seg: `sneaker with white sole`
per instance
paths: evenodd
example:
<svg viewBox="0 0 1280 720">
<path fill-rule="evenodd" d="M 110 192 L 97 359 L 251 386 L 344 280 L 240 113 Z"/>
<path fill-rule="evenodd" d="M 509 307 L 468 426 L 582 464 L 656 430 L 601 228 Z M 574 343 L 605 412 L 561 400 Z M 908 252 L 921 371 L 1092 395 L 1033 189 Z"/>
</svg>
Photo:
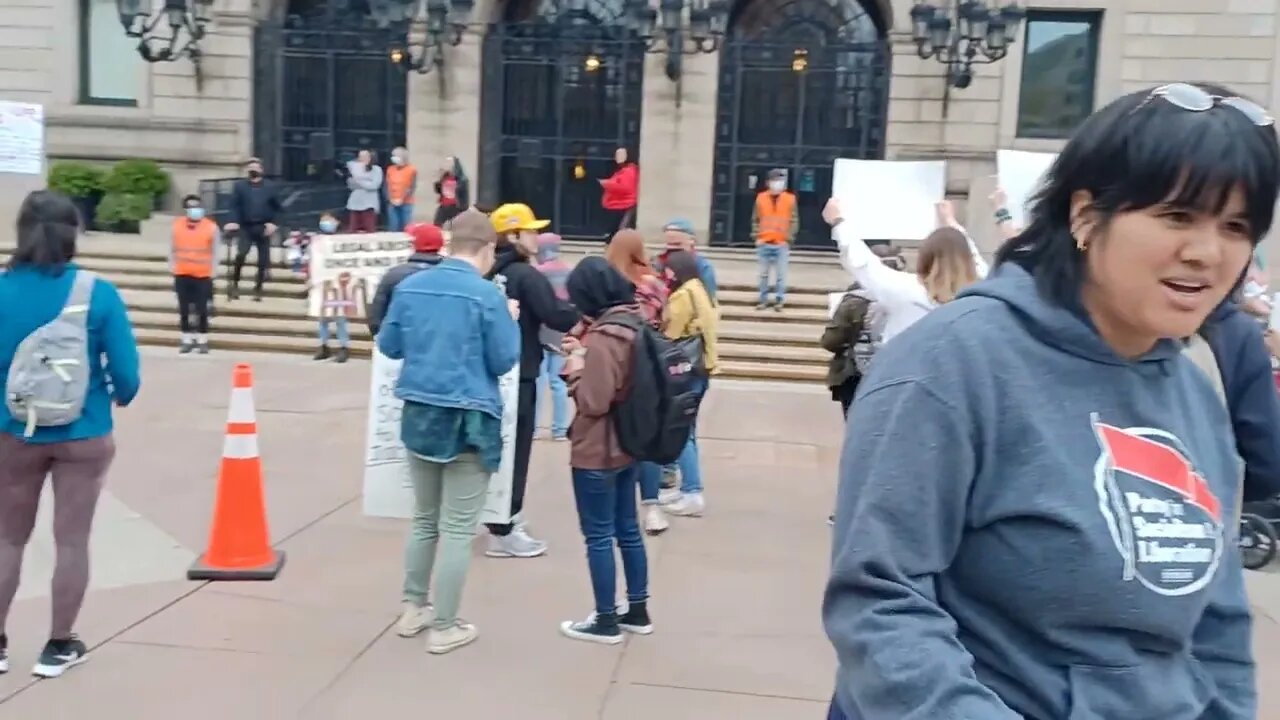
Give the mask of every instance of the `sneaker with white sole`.
<svg viewBox="0 0 1280 720">
<path fill-rule="evenodd" d="M 67 670 L 88 660 L 86 645 L 75 636 L 64 639 L 50 639 L 46 644 L 37 662 L 32 671 L 33 675 L 44 678 L 56 678 L 60 676 Z"/>
<path fill-rule="evenodd" d="M 644 505 L 644 528 L 645 532 L 651 535 L 658 535 L 665 531 L 669 528 L 669 524 L 661 507 L 656 504 Z"/>
<path fill-rule="evenodd" d="M 705 509 L 705 502 L 702 493 L 688 493 L 675 502 L 666 507 L 666 512 L 677 516 L 698 517 L 704 513 Z"/>
<path fill-rule="evenodd" d="M 541 556 L 547 552 L 547 543 L 530 536 L 523 526 L 517 525 L 507 536 L 490 535 L 489 547 L 485 554 L 489 557 L 502 558 L 532 558 Z"/>
<path fill-rule="evenodd" d="M 677 502 L 683 497 L 683 493 L 677 488 L 661 489 L 658 497 L 660 505 L 669 505 Z"/>
<path fill-rule="evenodd" d="M 0 635 L 0 674 L 7 673 L 9 670 L 9 661 L 7 649 L 7 635 Z"/>
<path fill-rule="evenodd" d="M 560 624 L 560 630 L 563 635 L 572 639 L 608 645 L 621 644 L 624 638 L 616 614 L 604 615 L 593 613 L 584 621 L 565 621 Z"/>
<path fill-rule="evenodd" d="M 404 601 L 402 605 L 402 610 L 396 625 L 396 632 L 400 637 L 409 638 L 416 636 L 425 630 L 433 620 L 433 609 L 431 605 L 420 607 L 411 601 Z"/>
<path fill-rule="evenodd" d="M 433 654 L 444 654 L 460 648 L 473 642 L 478 638 L 478 630 L 475 626 L 460 619 L 451 626 L 443 629 L 433 628 L 428 631 L 427 652 Z"/>
</svg>

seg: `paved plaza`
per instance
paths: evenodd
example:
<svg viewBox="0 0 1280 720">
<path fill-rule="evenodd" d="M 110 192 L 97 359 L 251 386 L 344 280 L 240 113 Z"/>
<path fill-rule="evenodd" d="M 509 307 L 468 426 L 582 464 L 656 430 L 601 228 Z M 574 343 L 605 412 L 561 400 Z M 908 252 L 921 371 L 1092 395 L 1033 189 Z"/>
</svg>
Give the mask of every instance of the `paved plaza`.
<svg viewBox="0 0 1280 720">
<path fill-rule="evenodd" d="M 368 364 L 320 365 L 289 357 L 181 358 L 157 350 L 144 353 L 144 388 L 135 406 L 118 413 L 117 454 L 94 533 L 95 577 L 78 630 L 94 649 L 90 662 L 58 680 L 35 682 L 26 674 L 48 629 L 47 582 L 53 554 L 46 517 L 27 556 L 24 586 L 9 624 L 14 671 L 0 678 L 0 720 L 80 716 L 108 720 L 347 720 L 354 717 L 517 718 L 524 720 L 758 720 L 823 718 L 835 661 L 820 627 L 819 606 L 830 538 L 824 520 L 831 501 L 841 432 L 838 408 L 821 387 L 724 382 L 713 388 L 700 426 L 710 508 L 704 519 L 674 518 L 666 536 L 648 540 L 656 633 L 612 648 L 562 639 L 556 625 L 590 611 L 590 593 L 567 471 L 568 445 L 538 442 L 533 456 L 529 515 L 534 531 L 551 542 L 550 556 L 533 560 L 492 560 L 476 554 L 462 613 L 481 628 L 477 644 L 439 658 L 424 653 L 424 639 L 402 640 L 391 630 L 399 599 L 404 522 L 363 518 L 360 501 Z M 184 570 L 206 542 L 233 361 L 252 359 L 273 538 L 290 554 L 284 571 L 274 583 L 186 583 Z M 1258 616 L 1256 648 L 1263 678 L 1280 678 L 1280 575 L 1249 576 Z M 1263 718 L 1280 717 L 1280 692 L 1264 681 Z"/>
</svg>

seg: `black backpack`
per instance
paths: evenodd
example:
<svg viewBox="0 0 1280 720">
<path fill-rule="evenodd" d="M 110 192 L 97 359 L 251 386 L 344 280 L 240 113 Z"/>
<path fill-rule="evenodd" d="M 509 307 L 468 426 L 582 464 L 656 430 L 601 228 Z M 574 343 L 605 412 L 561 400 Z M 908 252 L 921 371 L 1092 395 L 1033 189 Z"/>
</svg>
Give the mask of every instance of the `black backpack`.
<svg viewBox="0 0 1280 720">
<path fill-rule="evenodd" d="M 629 313 L 622 313 L 603 319 L 602 323 L 625 327 L 634 331 L 632 374 L 628 395 L 613 405 L 611 415 L 622 450 L 636 460 L 667 464 L 677 459 L 687 442 L 696 419 L 702 394 L 699 389 L 703 375 L 678 344 L 662 335 L 639 316 Z"/>
</svg>

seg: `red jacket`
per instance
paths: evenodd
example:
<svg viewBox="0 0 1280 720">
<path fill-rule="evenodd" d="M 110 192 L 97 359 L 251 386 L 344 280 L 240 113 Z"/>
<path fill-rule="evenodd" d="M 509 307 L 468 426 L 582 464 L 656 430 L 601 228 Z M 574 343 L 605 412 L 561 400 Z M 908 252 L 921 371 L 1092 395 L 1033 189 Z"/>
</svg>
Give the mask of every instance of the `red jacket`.
<svg viewBox="0 0 1280 720">
<path fill-rule="evenodd" d="M 635 207 L 637 203 L 638 185 L 638 167 L 633 163 L 625 163 L 612 176 L 601 183 L 603 188 L 602 207 L 609 210 L 625 210 Z"/>
</svg>

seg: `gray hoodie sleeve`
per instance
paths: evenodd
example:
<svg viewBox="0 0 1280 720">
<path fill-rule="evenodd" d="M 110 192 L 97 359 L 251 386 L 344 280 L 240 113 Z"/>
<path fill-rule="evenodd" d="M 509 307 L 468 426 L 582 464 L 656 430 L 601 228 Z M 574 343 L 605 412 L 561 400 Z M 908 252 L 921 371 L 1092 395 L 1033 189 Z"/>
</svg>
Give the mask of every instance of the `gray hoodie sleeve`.
<svg viewBox="0 0 1280 720">
<path fill-rule="evenodd" d="M 837 697 L 862 720 L 1022 720 L 976 678 L 971 657 L 958 640 L 955 620 L 938 605 L 934 577 L 950 565 L 961 539 L 970 489 L 977 471 L 979 457 L 967 413 L 917 380 L 905 379 L 872 388 L 852 405 L 842 454 L 831 572 L 823 603 L 823 625 L 838 654 Z"/>
<path fill-rule="evenodd" d="M 1202 716 L 1203 720 L 1251 720 L 1257 717 L 1256 669 L 1250 650 L 1252 643 L 1252 617 L 1244 585 L 1243 569 L 1233 552 L 1235 545 L 1228 545 L 1209 601 L 1193 634 L 1192 653 L 1212 680 L 1217 691 L 1214 701 Z"/>
</svg>

